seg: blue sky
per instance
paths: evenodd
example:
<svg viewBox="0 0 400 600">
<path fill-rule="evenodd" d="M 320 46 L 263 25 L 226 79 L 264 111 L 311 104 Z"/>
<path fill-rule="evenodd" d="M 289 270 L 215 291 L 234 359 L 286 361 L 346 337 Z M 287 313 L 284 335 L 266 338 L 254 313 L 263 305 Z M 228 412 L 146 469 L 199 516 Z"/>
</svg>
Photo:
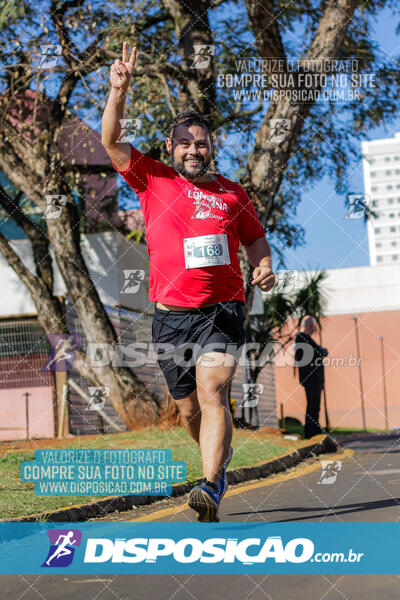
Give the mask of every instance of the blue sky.
<svg viewBox="0 0 400 600">
<path fill-rule="evenodd" d="M 367 235 L 367 228 L 362 219 L 345 219 L 346 210 L 344 206 L 344 198 L 335 193 L 333 181 L 325 177 L 307 193 L 304 193 L 302 200 L 298 207 L 296 222 L 302 225 L 305 230 L 305 245 L 295 250 L 289 250 L 285 252 L 287 268 L 298 270 L 320 268 L 318 269 L 340 268 L 369 265 L 369 257 Z M 375 38 L 383 50 L 395 57 L 400 55 L 400 37 L 396 35 L 395 30 L 398 22 L 388 10 L 384 10 L 380 14 L 375 27 Z M 400 130 L 400 109 L 399 116 L 392 124 L 386 127 L 382 126 L 368 132 L 369 139 L 377 139 L 387 137 L 393 137 L 395 132 Z M 363 193 L 362 164 L 356 162 L 349 165 L 350 180 L 353 184 L 350 192 Z"/>
</svg>

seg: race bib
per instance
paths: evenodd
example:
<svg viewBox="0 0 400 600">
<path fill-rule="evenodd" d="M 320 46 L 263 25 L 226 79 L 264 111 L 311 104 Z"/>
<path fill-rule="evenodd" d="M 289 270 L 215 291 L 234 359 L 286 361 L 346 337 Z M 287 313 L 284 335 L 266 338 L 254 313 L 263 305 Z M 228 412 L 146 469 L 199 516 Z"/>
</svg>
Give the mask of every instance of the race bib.
<svg viewBox="0 0 400 600">
<path fill-rule="evenodd" d="M 184 238 L 185 269 L 203 267 L 214 266 L 230 264 L 229 248 L 226 233 L 222 234 L 215 234 Z"/>
</svg>

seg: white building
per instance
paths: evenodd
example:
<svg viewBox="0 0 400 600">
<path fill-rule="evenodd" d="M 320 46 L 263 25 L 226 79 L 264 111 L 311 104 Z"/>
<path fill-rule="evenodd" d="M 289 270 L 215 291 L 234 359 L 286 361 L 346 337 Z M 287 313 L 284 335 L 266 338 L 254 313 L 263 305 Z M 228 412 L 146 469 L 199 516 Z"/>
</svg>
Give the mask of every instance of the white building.
<svg viewBox="0 0 400 600">
<path fill-rule="evenodd" d="M 378 214 L 377 218 L 370 217 L 367 225 L 370 261 L 370 265 L 383 264 L 400 264 L 400 133 L 395 133 L 395 137 L 364 142 L 362 144 L 364 187 L 365 194 L 370 198 L 370 207 Z"/>
</svg>

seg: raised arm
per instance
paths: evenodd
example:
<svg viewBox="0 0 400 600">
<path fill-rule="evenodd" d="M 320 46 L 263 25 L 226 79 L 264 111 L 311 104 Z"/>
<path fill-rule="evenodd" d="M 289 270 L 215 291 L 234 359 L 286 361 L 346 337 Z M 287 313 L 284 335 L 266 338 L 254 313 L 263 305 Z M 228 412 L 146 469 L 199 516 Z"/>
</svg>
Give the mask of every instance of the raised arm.
<svg viewBox="0 0 400 600">
<path fill-rule="evenodd" d="M 111 67 L 110 74 L 111 91 L 103 114 L 102 123 L 102 144 L 116 167 L 120 170 L 125 170 L 129 165 L 131 153 L 131 148 L 129 143 L 119 142 L 117 141 L 121 133 L 121 124 L 120 120 L 124 119 L 125 101 L 126 94 L 132 79 L 137 53 L 136 47 L 133 47 L 131 55 L 128 61 L 128 43 L 123 41 L 122 62 L 118 58 Z"/>
</svg>

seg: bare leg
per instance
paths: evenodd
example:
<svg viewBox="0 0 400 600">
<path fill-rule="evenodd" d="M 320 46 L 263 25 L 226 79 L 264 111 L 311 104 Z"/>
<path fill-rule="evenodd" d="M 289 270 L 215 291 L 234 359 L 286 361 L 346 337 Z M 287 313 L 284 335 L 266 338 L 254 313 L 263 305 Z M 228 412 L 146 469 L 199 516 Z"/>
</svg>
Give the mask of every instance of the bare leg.
<svg viewBox="0 0 400 600">
<path fill-rule="evenodd" d="M 199 444 L 199 440 L 201 419 L 201 412 L 197 396 L 197 390 L 195 389 L 190 395 L 182 399 L 176 400 L 175 401 L 179 409 L 183 423 L 188 432 L 194 440 Z"/>
<path fill-rule="evenodd" d="M 203 475 L 208 481 L 218 484 L 220 478 L 223 465 L 227 457 L 232 438 L 233 429 L 228 397 L 229 386 L 233 377 L 237 364 L 233 356 L 221 353 L 210 352 L 202 355 L 197 362 L 196 367 L 197 396 L 201 412 L 200 439 L 203 468 Z"/>
</svg>

